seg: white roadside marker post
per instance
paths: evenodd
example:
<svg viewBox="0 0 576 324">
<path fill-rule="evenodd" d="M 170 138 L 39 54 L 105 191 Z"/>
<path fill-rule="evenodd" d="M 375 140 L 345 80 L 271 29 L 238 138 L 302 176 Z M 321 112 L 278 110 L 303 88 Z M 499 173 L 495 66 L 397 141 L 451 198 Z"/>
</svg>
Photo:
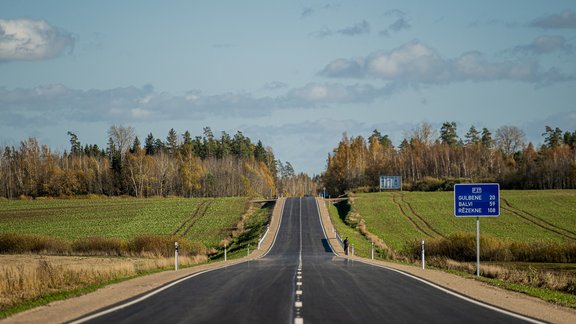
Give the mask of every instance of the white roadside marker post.
<svg viewBox="0 0 576 324">
<path fill-rule="evenodd" d="M 371 245 L 371 259 L 374 260 L 374 242 L 372 242 Z"/>
<path fill-rule="evenodd" d="M 227 244 L 225 244 L 224 249 L 224 261 L 227 261 Z"/>
<path fill-rule="evenodd" d="M 480 224 L 479 217 L 476 217 L 476 275 L 479 276 L 480 276 Z"/>
<path fill-rule="evenodd" d="M 423 239 L 421 242 L 421 256 L 422 266 L 422 270 L 426 269 L 425 268 L 425 242 Z"/>
<path fill-rule="evenodd" d="M 175 242 L 175 271 L 179 270 L 178 269 L 178 265 L 179 247 L 178 242 Z"/>
</svg>

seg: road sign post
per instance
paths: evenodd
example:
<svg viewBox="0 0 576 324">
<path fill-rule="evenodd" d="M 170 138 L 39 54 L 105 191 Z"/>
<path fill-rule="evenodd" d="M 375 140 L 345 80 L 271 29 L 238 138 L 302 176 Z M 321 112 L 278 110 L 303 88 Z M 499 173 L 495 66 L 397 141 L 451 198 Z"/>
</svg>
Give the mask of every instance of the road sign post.
<svg viewBox="0 0 576 324">
<path fill-rule="evenodd" d="M 500 214 L 500 191 L 499 184 L 495 183 L 489 184 L 456 184 L 454 188 L 454 215 L 457 217 L 476 217 L 476 275 L 480 276 L 480 217 L 498 217 Z"/>
</svg>

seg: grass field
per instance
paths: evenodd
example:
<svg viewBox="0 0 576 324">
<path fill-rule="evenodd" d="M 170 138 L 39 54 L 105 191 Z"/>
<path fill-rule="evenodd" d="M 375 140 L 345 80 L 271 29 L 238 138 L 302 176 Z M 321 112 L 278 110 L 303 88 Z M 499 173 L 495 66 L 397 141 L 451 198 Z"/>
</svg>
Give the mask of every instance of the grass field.
<svg viewBox="0 0 576 324">
<path fill-rule="evenodd" d="M 215 247 L 240 220 L 245 209 L 248 198 L 195 198 L 191 199 L 181 198 L 157 198 L 143 199 L 128 198 L 124 199 L 97 199 L 93 200 L 81 199 L 63 200 L 57 199 L 22 201 L 0 201 L 0 234 L 4 233 L 44 235 L 69 240 L 92 237 L 131 239 L 139 235 L 178 235 L 193 241 L 201 242 L 208 247 Z"/>
<path fill-rule="evenodd" d="M 475 233 L 476 222 L 475 218 L 458 218 L 454 216 L 453 192 L 387 192 L 385 193 L 359 194 L 353 199 L 352 208 L 361 215 L 370 231 L 384 240 L 389 246 L 398 251 L 403 249 L 407 241 L 418 240 L 448 236 L 455 233 Z M 576 241 L 576 190 L 568 190 L 552 191 L 501 191 L 501 216 L 491 218 L 480 219 L 481 233 L 498 239 L 529 242 L 547 241 L 572 243 Z"/>
</svg>

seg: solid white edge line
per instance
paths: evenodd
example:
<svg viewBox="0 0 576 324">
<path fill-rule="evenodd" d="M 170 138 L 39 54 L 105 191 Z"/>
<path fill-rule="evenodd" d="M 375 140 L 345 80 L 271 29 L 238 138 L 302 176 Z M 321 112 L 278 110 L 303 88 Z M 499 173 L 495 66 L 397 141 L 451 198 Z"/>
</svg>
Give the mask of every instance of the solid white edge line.
<svg viewBox="0 0 576 324">
<path fill-rule="evenodd" d="M 130 306 L 136 304 L 149 298 L 184 281 L 199 275 L 212 271 L 220 269 L 227 267 L 232 265 L 226 265 L 216 268 L 202 271 L 185 277 L 152 291 L 145 295 L 141 297 L 131 301 L 103 311 L 78 319 L 69 323 L 73 324 L 83 323 L 108 314 L 116 311 Z M 246 262 L 246 261 L 234 264 L 234 265 Z"/>
<path fill-rule="evenodd" d="M 352 260 L 355 261 L 360 262 L 365 264 L 390 270 L 409 277 L 456 297 L 469 302 L 488 309 L 523 320 L 532 323 L 546 323 L 536 319 L 503 309 L 483 302 L 461 294 L 459 293 L 445 288 L 427 280 L 405 272 L 400 270 L 396 269 L 383 265 L 373 264 L 363 260 Z"/>
<path fill-rule="evenodd" d="M 73 324 L 78 324 L 86 322 L 111 313 L 138 303 L 143 301 L 155 295 L 184 281 L 189 279 L 212 271 L 219 270 L 224 268 L 234 266 L 251 261 L 253 260 L 249 259 L 237 263 L 219 266 L 219 267 L 198 272 L 177 280 L 173 282 L 161 287 L 154 290 L 141 297 L 126 303 L 102 311 L 85 317 L 83 317 L 68 323 Z M 266 253 L 256 259 L 262 258 L 268 254 L 273 247 L 281 227 L 284 209 L 284 203 L 282 206 L 279 223 L 278 230 L 277 230 L 273 241 Z"/>
<path fill-rule="evenodd" d="M 368 265 L 382 268 L 393 271 L 411 278 L 456 297 L 479 306 L 513 317 L 519 319 L 526 321 L 530 323 L 536 323 L 541 324 L 545 322 L 500 308 L 491 305 L 474 299 L 461 294 L 450 290 L 431 282 L 403 271 L 386 266 L 383 265 L 373 264 L 367 261 L 362 260 L 352 260 L 363 263 Z M 320 211 L 317 199 L 317 207 L 321 225 L 326 239 L 331 247 L 334 254 L 339 257 L 350 260 L 351 259 L 340 256 L 335 252 L 333 247 L 326 235 L 326 232 L 321 219 Z"/>
<path fill-rule="evenodd" d="M 270 247 L 269 248 L 261 257 L 257 258 L 258 259 L 262 258 L 266 256 L 267 256 L 274 246 L 276 242 L 278 235 L 279 234 L 282 222 L 284 210 L 286 198 L 281 198 L 283 199 L 279 222 L 278 228 L 275 234 L 274 238 Z"/>
</svg>

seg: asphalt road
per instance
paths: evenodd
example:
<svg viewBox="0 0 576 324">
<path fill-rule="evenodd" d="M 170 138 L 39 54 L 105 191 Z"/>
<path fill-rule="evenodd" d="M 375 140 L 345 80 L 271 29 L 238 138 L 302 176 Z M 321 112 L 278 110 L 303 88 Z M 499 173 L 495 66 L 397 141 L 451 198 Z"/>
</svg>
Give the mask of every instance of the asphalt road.
<svg viewBox="0 0 576 324">
<path fill-rule="evenodd" d="M 395 271 L 337 257 L 332 253 L 323 233 L 315 200 L 311 198 L 293 198 L 286 201 L 281 224 L 275 243 L 267 255 L 260 259 L 193 276 L 140 302 L 91 320 L 90 323 L 297 323 L 301 321 L 307 323 L 512 323 L 523 320 L 469 302 Z"/>
</svg>

